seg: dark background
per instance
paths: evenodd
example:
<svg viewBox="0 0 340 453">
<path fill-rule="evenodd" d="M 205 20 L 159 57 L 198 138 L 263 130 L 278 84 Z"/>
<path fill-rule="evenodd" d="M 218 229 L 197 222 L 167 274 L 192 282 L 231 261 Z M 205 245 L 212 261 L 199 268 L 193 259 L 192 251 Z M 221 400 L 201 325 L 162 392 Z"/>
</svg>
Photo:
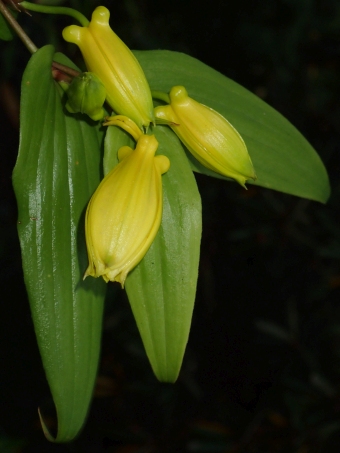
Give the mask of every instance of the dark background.
<svg viewBox="0 0 340 453">
<path fill-rule="evenodd" d="M 80 437 L 71 445 L 51 445 L 43 438 L 36 407 L 52 404 L 37 348 L 23 280 L 16 226 L 16 204 L 11 184 L 11 173 L 15 163 L 19 136 L 18 123 L 20 80 L 30 55 L 18 40 L 1 43 L 0 104 L 1 149 L 0 158 L 0 278 L 2 290 L 0 324 L 0 452 L 154 452 L 331 453 L 340 451 L 340 237 L 339 214 L 340 188 L 340 3 L 336 0 L 211 0 L 202 7 L 192 1 L 177 3 L 149 0 L 102 1 L 111 11 L 111 26 L 130 47 L 136 49 L 170 49 L 190 54 L 251 90 L 287 117 L 315 147 L 329 171 L 333 195 L 325 205 L 253 186 L 246 192 L 236 184 L 198 175 L 197 180 L 203 202 L 203 233 L 197 297 L 190 337 L 180 377 L 175 385 L 159 383 L 153 375 L 146 357 L 126 297 L 117 285 L 110 284 L 105 315 L 101 363 L 93 402 L 87 423 Z M 74 49 L 61 41 L 60 32 L 70 19 L 36 14 L 31 19 L 22 14 L 19 20 L 37 46 L 51 43 L 75 59 Z M 77 8 L 89 16 L 99 1 L 73 1 L 63 3 Z"/>
</svg>

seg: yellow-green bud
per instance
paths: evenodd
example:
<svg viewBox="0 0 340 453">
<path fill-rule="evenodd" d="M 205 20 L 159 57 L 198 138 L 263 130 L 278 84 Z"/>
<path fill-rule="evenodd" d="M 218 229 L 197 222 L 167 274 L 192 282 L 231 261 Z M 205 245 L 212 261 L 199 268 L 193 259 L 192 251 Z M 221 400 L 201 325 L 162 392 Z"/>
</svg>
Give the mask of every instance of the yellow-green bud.
<svg viewBox="0 0 340 453">
<path fill-rule="evenodd" d="M 96 121 L 103 119 L 105 115 L 105 112 L 103 106 L 106 96 L 106 91 L 104 86 L 100 80 L 95 74 L 88 72 L 84 72 L 73 79 L 66 92 L 68 99 L 66 106 L 67 110 L 72 113 L 78 113 L 78 112 L 86 114 L 92 119 Z"/>
<path fill-rule="evenodd" d="M 162 106 L 155 108 L 155 114 L 156 120 L 167 123 L 197 160 L 206 167 L 220 174 L 234 179 L 244 187 L 247 179 L 256 179 L 256 175 L 244 141 L 237 131 L 224 117 L 214 110 L 190 98 L 186 90 L 183 86 L 174 86 L 170 92 L 170 105 Z"/>
<path fill-rule="evenodd" d="M 63 31 L 63 36 L 66 41 L 74 43 L 78 45 L 83 55 L 87 69 L 97 75 L 103 83 L 106 89 L 108 102 L 115 112 L 131 118 L 140 128 L 149 126 L 154 120 L 152 99 L 150 89 L 143 71 L 137 60 L 129 49 L 112 30 L 109 25 L 110 12 L 104 6 L 99 6 L 94 10 L 91 21 L 88 27 L 82 27 L 74 25 L 66 27 Z"/>
<path fill-rule="evenodd" d="M 159 144 L 155 137 L 142 134 L 138 140 L 135 151 L 125 145 L 118 152 L 119 164 L 111 170 L 98 187 L 91 199 L 86 212 L 86 240 L 88 253 L 89 265 L 84 278 L 88 276 L 98 277 L 102 276 L 105 281 L 119 281 L 123 287 L 127 274 L 141 261 L 155 238 L 161 222 L 162 212 L 162 186 L 161 175 L 169 169 L 170 163 L 168 158 L 162 155 L 154 156 Z"/>
</svg>

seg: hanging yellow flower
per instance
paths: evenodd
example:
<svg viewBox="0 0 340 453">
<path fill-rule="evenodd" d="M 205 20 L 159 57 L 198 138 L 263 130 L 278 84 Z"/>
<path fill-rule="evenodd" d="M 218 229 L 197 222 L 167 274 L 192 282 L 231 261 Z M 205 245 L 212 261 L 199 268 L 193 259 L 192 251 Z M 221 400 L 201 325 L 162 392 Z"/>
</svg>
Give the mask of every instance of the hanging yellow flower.
<svg viewBox="0 0 340 453">
<path fill-rule="evenodd" d="M 155 107 L 155 118 L 161 123 L 167 123 L 197 160 L 206 167 L 220 174 L 234 179 L 244 187 L 247 179 L 256 179 L 256 175 L 244 141 L 237 131 L 224 117 L 214 110 L 190 98 L 186 90 L 183 86 L 174 86 L 170 92 L 170 105 Z"/>
<path fill-rule="evenodd" d="M 98 76 L 106 88 L 108 103 L 117 114 L 125 115 L 130 118 L 141 128 L 154 122 L 153 107 L 151 92 L 143 71 L 137 60 L 129 49 L 112 30 L 109 25 L 110 12 L 107 8 L 100 6 L 94 10 L 91 21 L 88 27 L 82 27 L 74 25 L 66 27 L 63 31 L 63 38 L 67 41 L 78 45 L 83 55 L 88 70 Z"/>
<path fill-rule="evenodd" d="M 85 276 L 103 277 L 105 281 L 119 281 L 123 287 L 127 274 L 141 261 L 155 238 L 161 222 L 162 212 L 162 186 L 161 175 L 169 169 L 170 163 L 168 158 L 162 155 L 154 156 L 159 144 L 155 137 L 141 134 L 134 151 L 125 145 L 118 152 L 119 163 L 103 180 L 92 197 L 88 206 L 86 214 L 86 239 L 89 263 Z"/>
</svg>

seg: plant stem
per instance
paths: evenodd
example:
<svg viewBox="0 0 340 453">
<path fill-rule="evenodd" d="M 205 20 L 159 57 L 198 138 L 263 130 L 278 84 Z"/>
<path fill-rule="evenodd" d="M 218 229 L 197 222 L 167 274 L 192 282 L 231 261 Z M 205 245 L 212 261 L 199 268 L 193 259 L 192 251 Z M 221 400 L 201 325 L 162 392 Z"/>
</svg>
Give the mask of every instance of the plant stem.
<svg viewBox="0 0 340 453">
<path fill-rule="evenodd" d="M 12 27 L 23 43 L 29 51 L 29 52 L 33 54 L 37 51 L 37 47 L 35 45 L 28 36 L 10 12 L 6 7 L 2 1 L 0 0 L 0 11 Z"/>
<path fill-rule="evenodd" d="M 23 7 L 27 10 L 43 13 L 52 14 L 56 14 L 67 15 L 72 17 L 76 19 L 82 26 L 86 27 L 90 24 L 88 20 L 83 14 L 72 8 L 66 7 L 46 6 L 48 5 L 35 4 L 25 1 L 19 3 L 19 5 Z"/>
<path fill-rule="evenodd" d="M 0 13 L 2 13 L 11 26 L 22 41 L 31 54 L 35 53 L 38 49 L 18 23 L 16 20 L 1 0 L 0 1 Z M 68 75 L 72 78 L 76 77 L 81 73 L 69 67 L 53 61 L 52 64 L 52 68 L 56 69 Z"/>
<path fill-rule="evenodd" d="M 170 99 L 168 94 L 160 91 L 151 91 L 151 94 L 153 98 L 161 100 L 165 102 L 166 103 L 170 104 Z"/>
<path fill-rule="evenodd" d="M 52 64 L 52 68 L 54 68 L 72 77 L 73 78 L 78 76 L 81 74 L 80 72 L 69 67 L 53 61 Z"/>
</svg>

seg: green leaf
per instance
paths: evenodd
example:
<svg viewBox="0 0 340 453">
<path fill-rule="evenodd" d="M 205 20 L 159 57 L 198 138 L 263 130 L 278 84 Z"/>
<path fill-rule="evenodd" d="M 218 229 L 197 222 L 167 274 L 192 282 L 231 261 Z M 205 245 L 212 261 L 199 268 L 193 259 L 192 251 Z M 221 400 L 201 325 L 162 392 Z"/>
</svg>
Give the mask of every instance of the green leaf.
<svg viewBox="0 0 340 453">
<path fill-rule="evenodd" d="M 169 92 L 172 86 L 183 85 L 188 90 L 189 96 L 221 113 L 239 132 L 245 141 L 256 171 L 258 179 L 255 184 L 272 189 L 322 202 L 326 202 L 330 194 L 329 180 L 324 166 L 318 155 L 312 147 L 295 127 L 279 113 L 251 92 L 199 61 L 187 55 L 169 51 L 139 51 L 135 54 L 143 68 L 152 90 Z M 190 160 L 193 170 L 217 177 L 221 176 L 206 169 L 190 156 Z"/>
<path fill-rule="evenodd" d="M 177 379 L 182 362 L 189 334 L 196 290 L 201 232 L 201 203 L 195 179 L 181 144 L 173 132 L 167 127 L 158 126 L 152 130 L 159 143 L 157 154 L 165 155 L 170 159 L 171 165 L 169 171 L 162 176 L 163 190 L 163 215 L 160 229 L 148 252 L 138 266 L 128 275 L 125 285 L 130 304 L 148 357 L 155 374 L 160 381 L 173 382 Z M 117 149 L 125 144 L 130 145 L 128 136 L 123 137 L 124 132 L 112 126 L 108 131 L 105 142 L 106 173 L 116 164 Z"/>
<path fill-rule="evenodd" d="M 107 132 L 105 136 L 104 149 L 105 149 L 103 162 L 104 174 L 105 175 L 109 173 L 111 169 L 115 167 L 118 163 L 118 150 L 123 146 L 129 146 L 134 149 L 135 147 L 135 143 L 131 136 L 121 128 L 115 126 L 111 126 L 107 128 Z"/>
<path fill-rule="evenodd" d="M 14 33 L 11 27 L 8 23 L 4 16 L 0 13 L 0 40 L 2 40 L 9 41 L 13 39 L 14 35 Z M 14 12 L 9 9 L 9 10 L 14 17 L 17 17 L 17 12 Z"/>
<path fill-rule="evenodd" d="M 51 45 L 42 48 L 32 56 L 23 75 L 21 105 L 21 128 L 19 153 L 13 176 L 13 182 L 18 204 L 18 230 L 22 252 L 23 268 L 37 340 L 46 374 L 56 408 L 58 420 L 58 430 L 55 440 L 41 419 L 46 438 L 60 442 L 71 441 L 83 426 L 91 399 L 97 370 L 100 348 L 103 305 L 106 287 L 102 279 L 82 279 L 88 263 L 85 243 L 84 224 L 84 211 L 89 200 L 100 180 L 101 148 L 101 133 L 81 116 L 65 115 L 59 93 L 59 88 L 51 76 L 51 66 L 54 50 Z"/>
</svg>

